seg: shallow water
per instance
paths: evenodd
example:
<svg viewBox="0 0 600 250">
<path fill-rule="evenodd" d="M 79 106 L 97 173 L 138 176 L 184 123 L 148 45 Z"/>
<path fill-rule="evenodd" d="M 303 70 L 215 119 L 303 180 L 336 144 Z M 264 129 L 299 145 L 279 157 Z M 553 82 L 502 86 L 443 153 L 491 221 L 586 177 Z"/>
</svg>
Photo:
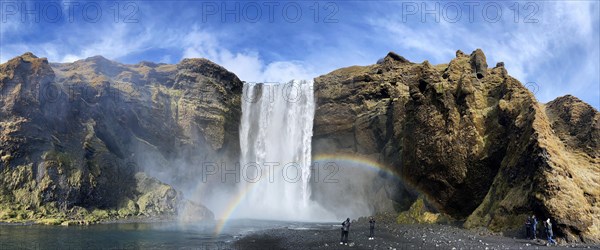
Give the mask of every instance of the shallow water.
<svg viewBox="0 0 600 250">
<path fill-rule="evenodd" d="M 199 225 L 175 223 L 126 223 L 104 224 L 85 226 L 70 226 L 18 225 L 0 225 L 0 249 L 225 249 L 237 238 L 246 234 L 259 230 L 277 228 L 285 228 L 301 230 L 310 229 L 324 229 L 331 228 L 334 224 L 326 224 L 254 220 L 231 220 L 219 235 L 215 235 L 215 224 L 205 224 Z"/>
</svg>

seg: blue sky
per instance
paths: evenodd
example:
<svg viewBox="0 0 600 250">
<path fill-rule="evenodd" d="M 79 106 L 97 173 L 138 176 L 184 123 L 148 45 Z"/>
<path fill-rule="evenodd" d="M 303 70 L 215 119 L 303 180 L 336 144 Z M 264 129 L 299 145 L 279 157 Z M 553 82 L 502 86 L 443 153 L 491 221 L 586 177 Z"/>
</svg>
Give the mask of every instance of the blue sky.
<svg viewBox="0 0 600 250">
<path fill-rule="evenodd" d="M 394 51 L 414 62 L 446 63 L 454 57 L 455 51 L 459 49 L 467 54 L 479 47 L 485 51 L 490 67 L 503 60 L 510 74 L 532 89 L 541 103 L 569 93 L 576 96 L 600 109 L 600 13 L 598 1 L 489 1 L 485 2 L 437 1 L 179 1 L 84 1 L 74 0 L 52 1 L 18 1 L 0 0 L 0 63 L 28 51 L 54 62 L 68 62 L 96 55 L 126 63 L 136 63 L 143 60 L 175 64 L 185 57 L 204 57 L 224 66 L 246 81 L 286 81 L 290 79 L 309 79 L 341 67 L 373 64 L 389 51 Z"/>
</svg>

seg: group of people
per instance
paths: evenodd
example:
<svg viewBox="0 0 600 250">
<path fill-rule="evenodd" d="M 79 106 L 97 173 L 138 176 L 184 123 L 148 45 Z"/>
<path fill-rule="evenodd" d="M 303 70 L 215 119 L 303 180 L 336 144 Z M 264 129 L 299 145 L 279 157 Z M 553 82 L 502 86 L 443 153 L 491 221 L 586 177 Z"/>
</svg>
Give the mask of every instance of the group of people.
<svg viewBox="0 0 600 250">
<path fill-rule="evenodd" d="M 529 239 L 536 240 L 537 238 L 537 229 L 538 221 L 535 215 L 531 215 L 533 216 L 528 216 L 525 223 L 527 236 Z M 553 235 L 552 224 L 550 218 L 547 218 L 543 223 L 545 231 L 547 238 L 547 244 L 557 245 L 556 241 L 553 239 Z M 340 244 L 348 244 L 348 236 L 351 223 L 349 217 L 346 220 L 342 222 Z M 373 217 L 369 217 L 369 227 L 370 231 L 369 236 L 369 240 L 374 240 L 374 235 L 375 221 Z"/>
<path fill-rule="evenodd" d="M 527 236 L 529 239 L 536 240 L 537 238 L 537 226 L 538 222 L 536 217 L 537 216 L 533 215 L 529 217 L 528 216 L 525 225 L 526 223 L 526 228 Z M 546 218 L 548 219 L 543 222 L 545 230 L 545 231 L 547 238 L 547 244 L 551 244 L 555 245 L 557 244 L 555 240 L 553 239 L 553 235 L 552 224 L 550 218 Z"/>
<path fill-rule="evenodd" d="M 349 218 L 346 219 L 346 220 L 342 222 L 340 244 L 348 244 L 348 236 L 351 223 Z M 369 240 L 373 240 L 374 238 L 375 221 L 373 217 L 369 217 L 369 227 L 370 231 L 369 236 Z"/>
</svg>

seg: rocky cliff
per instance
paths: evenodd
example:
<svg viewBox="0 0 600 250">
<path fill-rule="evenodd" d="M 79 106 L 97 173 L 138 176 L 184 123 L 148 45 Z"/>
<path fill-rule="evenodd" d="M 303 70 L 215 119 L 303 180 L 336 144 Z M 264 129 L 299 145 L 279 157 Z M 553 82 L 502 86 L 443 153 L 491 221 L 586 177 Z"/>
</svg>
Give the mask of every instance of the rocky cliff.
<svg viewBox="0 0 600 250">
<path fill-rule="evenodd" d="M 238 129 L 242 83 L 234 74 L 205 59 L 186 59 L 176 65 L 158 64 L 144 62 L 133 65 L 120 64 L 98 56 L 66 64 L 53 64 L 29 52 L 0 65 L 0 221 L 29 221 L 54 219 L 50 223 L 72 220 L 96 221 L 103 219 L 141 215 L 151 216 L 174 215 L 183 210 L 195 213 L 185 218 L 207 219 L 212 217 L 212 213 L 202 206 L 188 200 L 177 190 L 198 181 L 189 177 L 200 177 L 199 168 L 188 167 L 190 162 L 200 163 L 239 154 Z"/>
<path fill-rule="evenodd" d="M 543 219 L 552 218 L 557 236 L 570 241 L 600 242 L 600 115 L 596 109 L 572 96 L 565 96 L 543 105 L 519 82 L 510 76 L 501 62 L 489 69 L 484 52 L 477 50 L 468 56 L 459 50 L 449 64 L 414 63 L 392 52 L 374 65 L 343 68 L 314 79 L 316 110 L 314 121 L 313 154 L 346 154 L 375 161 L 387 166 L 401 178 L 380 178 L 371 176 L 364 189 L 342 186 L 370 198 L 377 212 L 393 208 L 400 212 L 398 220 L 404 222 L 460 221 L 469 228 L 482 227 L 513 234 L 522 228 L 526 216 L 534 214 Z M 133 65 L 120 64 L 98 56 L 66 64 L 52 64 L 27 52 L 0 66 L 0 221 L 37 221 L 51 224 L 78 221 L 86 222 L 133 216 L 156 216 L 182 214 L 185 220 L 211 218 L 212 212 L 177 190 L 193 190 L 203 173 L 198 163 L 236 161 L 240 151 L 238 130 L 241 108 L 242 82 L 231 72 L 205 59 L 186 59 L 176 65 L 143 62 Z M 313 198 L 337 203 L 339 187 L 327 194 L 313 193 Z M 322 185 L 320 190 L 331 189 L 332 185 Z M 353 179 L 357 172 L 346 172 Z"/>
<path fill-rule="evenodd" d="M 463 222 L 466 227 L 487 227 L 495 231 L 515 233 L 522 228 L 526 217 L 534 213 L 539 217 L 553 219 L 557 236 L 572 241 L 599 242 L 600 237 L 600 114 L 594 108 L 571 96 L 561 97 L 547 104 L 538 103 L 533 95 L 517 80 L 509 76 L 502 62 L 489 69 L 483 51 L 477 49 L 469 56 L 457 50 L 456 57 L 447 64 L 432 65 L 428 62 L 414 63 L 392 52 L 374 65 L 343 68 L 315 79 L 315 96 L 317 100 L 314 129 L 313 153 L 352 153 L 388 164 L 403 180 L 393 185 L 384 185 L 390 198 L 396 201 L 396 210 L 407 211 L 413 202 L 423 202 L 416 198 L 421 194 L 430 210 Z"/>
</svg>

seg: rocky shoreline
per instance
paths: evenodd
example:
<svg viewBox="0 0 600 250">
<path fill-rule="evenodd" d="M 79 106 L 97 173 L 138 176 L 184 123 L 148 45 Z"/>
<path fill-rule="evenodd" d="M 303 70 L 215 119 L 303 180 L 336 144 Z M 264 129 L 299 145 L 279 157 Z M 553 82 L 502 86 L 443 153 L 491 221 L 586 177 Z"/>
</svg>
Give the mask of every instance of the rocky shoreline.
<svg viewBox="0 0 600 250">
<path fill-rule="evenodd" d="M 139 223 L 158 223 L 173 222 L 177 221 L 177 216 L 146 216 L 140 215 L 142 216 L 133 216 L 122 218 L 110 218 L 99 220 L 89 220 L 83 219 L 79 220 L 75 219 L 53 218 L 43 218 L 35 220 L 14 220 L 0 221 L 0 226 L 19 226 L 42 225 L 49 225 L 72 226 L 77 225 L 84 226 L 96 224 L 116 224 Z"/>
<path fill-rule="evenodd" d="M 340 235 L 340 229 L 334 226 L 330 229 L 314 229 L 300 230 L 291 228 L 283 229 L 273 229 L 257 232 L 240 238 L 232 244 L 232 248 L 241 250 L 262 249 L 387 249 L 391 250 L 410 249 L 540 249 L 547 248 L 545 240 L 531 240 L 513 237 L 507 237 L 493 234 L 483 231 L 468 230 L 452 225 L 428 224 L 397 224 L 386 220 L 376 225 L 375 240 L 368 240 L 369 226 L 366 218 L 362 218 L 352 224 L 349 236 L 349 245 L 340 245 L 339 241 Z M 600 245 L 592 245 L 568 243 L 559 241 L 559 245 L 550 248 L 569 249 L 600 249 Z"/>
</svg>

